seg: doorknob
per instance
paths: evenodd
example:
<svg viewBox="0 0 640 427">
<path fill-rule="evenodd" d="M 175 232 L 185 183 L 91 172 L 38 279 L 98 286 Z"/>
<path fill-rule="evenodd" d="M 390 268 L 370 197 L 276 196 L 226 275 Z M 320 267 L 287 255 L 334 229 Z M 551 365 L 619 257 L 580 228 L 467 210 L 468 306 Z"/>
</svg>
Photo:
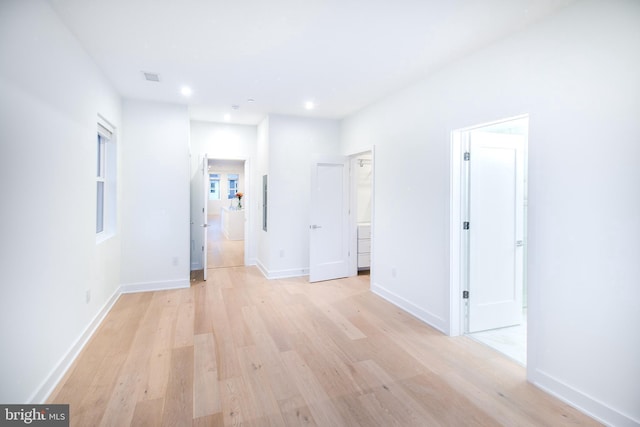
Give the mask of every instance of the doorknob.
<svg viewBox="0 0 640 427">
<path fill-rule="evenodd" d="M 313 224 L 315 225 L 311 225 L 310 228 L 311 229 L 317 229 L 322 228 L 321 226 L 317 225 Z"/>
<path fill-rule="evenodd" d="M 202 224 L 201 227 L 207 228 L 208 226 L 208 224 Z"/>
</svg>

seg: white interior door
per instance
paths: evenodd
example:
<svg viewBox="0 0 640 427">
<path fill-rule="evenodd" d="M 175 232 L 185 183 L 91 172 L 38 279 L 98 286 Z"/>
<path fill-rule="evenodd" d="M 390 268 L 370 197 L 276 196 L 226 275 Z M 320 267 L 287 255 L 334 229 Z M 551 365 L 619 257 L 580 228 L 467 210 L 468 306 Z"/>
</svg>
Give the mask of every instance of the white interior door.
<svg viewBox="0 0 640 427">
<path fill-rule="evenodd" d="M 310 202 L 310 282 L 335 279 L 348 276 L 349 258 L 349 159 L 339 156 L 322 156 L 313 161 L 312 168 Z"/>
<path fill-rule="evenodd" d="M 203 277 L 206 282 L 207 278 L 207 262 L 208 228 L 208 204 L 210 189 L 210 182 L 208 170 L 208 157 L 205 153 L 202 164 L 203 194 L 202 220 L 201 225 L 203 232 L 202 258 L 203 272 Z"/>
<path fill-rule="evenodd" d="M 480 132 L 470 132 L 469 149 L 470 153 L 469 168 L 469 281 L 468 288 L 469 294 L 468 333 L 520 324 L 522 320 L 522 310 L 524 237 L 524 143 L 523 136 Z"/>
</svg>

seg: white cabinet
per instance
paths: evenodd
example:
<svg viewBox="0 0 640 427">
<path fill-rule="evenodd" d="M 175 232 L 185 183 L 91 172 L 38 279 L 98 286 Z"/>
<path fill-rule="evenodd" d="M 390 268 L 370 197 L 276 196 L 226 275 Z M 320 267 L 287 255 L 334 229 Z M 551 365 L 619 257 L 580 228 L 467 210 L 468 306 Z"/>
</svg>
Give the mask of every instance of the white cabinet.
<svg viewBox="0 0 640 427">
<path fill-rule="evenodd" d="M 222 207 L 222 231 L 226 238 L 230 240 L 244 240 L 244 221 L 245 211 L 226 207 Z"/>
<path fill-rule="evenodd" d="M 370 223 L 359 223 L 357 228 L 358 240 L 357 250 L 358 256 L 358 260 L 357 264 L 359 269 L 370 269 L 371 236 L 371 230 Z"/>
</svg>

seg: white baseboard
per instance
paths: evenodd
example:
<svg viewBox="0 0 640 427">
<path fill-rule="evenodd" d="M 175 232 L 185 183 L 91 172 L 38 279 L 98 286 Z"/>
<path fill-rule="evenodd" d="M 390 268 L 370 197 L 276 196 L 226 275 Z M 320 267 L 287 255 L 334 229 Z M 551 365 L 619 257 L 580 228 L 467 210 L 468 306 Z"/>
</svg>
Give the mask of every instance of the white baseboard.
<svg viewBox="0 0 640 427">
<path fill-rule="evenodd" d="M 84 347 L 98 328 L 121 294 L 120 289 L 117 289 L 100 310 L 62 358 L 40 387 L 36 391 L 28 401 L 34 404 L 44 404 L 73 363 Z"/>
<path fill-rule="evenodd" d="M 84 347 L 100 325 L 121 294 L 128 293 L 187 288 L 190 286 L 189 279 L 177 280 L 153 282 L 126 284 L 121 285 L 108 300 L 74 343 L 42 384 L 31 397 L 28 401 L 36 404 L 44 403 L 64 376 Z"/>
<path fill-rule="evenodd" d="M 620 427 L 636 427 L 640 426 L 640 420 L 634 419 L 608 406 L 604 403 L 575 389 L 569 385 L 538 369 L 535 369 L 528 379 L 531 383 L 562 401 L 606 425 Z"/>
<path fill-rule="evenodd" d="M 172 280 L 164 281 L 148 282 L 144 282 L 125 284 L 120 285 L 120 293 L 130 293 L 141 292 L 158 291 L 176 289 L 186 288 L 190 287 L 190 282 L 188 278 L 186 279 Z"/>
<path fill-rule="evenodd" d="M 264 265 L 258 260 L 256 258 L 256 262 L 255 264 L 256 266 L 265 277 L 268 278 L 268 271 Z"/>
<path fill-rule="evenodd" d="M 277 279 L 306 276 L 310 273 L 308 268 L 289 269 L 283 270 L 269 270 L 257 259 L 255 264 L 265 277 L 270 280 Z"/>
<path fill-rule="evenodd" d="M 429 312 L 419 307 L 407 300 L 391 292 L 377 283 L 372 283 L 371 287 L 371 291 L 375 294 L 395 305 L 419 319 L 438 330 L 446 334 L 447 326 L 444 319 Z"/>
</svg>

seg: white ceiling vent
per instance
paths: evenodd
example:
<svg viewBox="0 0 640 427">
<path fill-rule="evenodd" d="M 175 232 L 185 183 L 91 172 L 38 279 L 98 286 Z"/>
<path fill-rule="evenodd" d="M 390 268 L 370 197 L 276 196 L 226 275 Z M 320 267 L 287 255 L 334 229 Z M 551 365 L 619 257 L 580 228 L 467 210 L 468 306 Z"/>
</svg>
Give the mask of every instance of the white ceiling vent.
<svg viewBox="0 0 640 427">
<path fill-rule="evenodd" d="M 145 80 L 155 82 L 160 82 L 160 78 L 159 74 L 155 73 L 147 72 L 143 72 L 143 73 Z"/>
</svg>

